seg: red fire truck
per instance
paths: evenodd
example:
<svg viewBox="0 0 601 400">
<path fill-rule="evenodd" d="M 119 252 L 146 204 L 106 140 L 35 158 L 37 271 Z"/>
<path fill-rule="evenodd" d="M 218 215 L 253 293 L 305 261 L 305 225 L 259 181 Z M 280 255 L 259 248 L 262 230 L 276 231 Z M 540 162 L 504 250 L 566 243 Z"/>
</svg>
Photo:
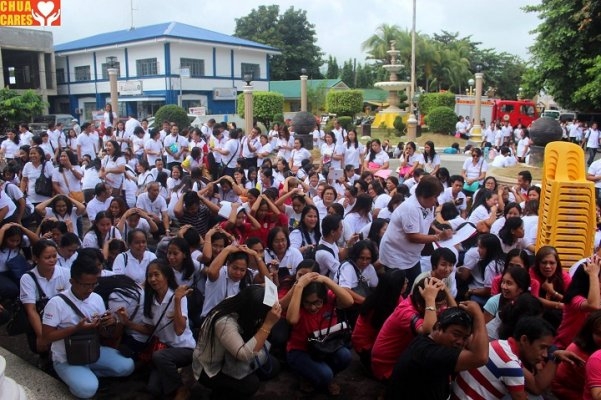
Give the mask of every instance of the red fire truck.
<svg viewBox="0 0 601 400">
<path fill-rule="evenodd" d="M 481 120 L 485 121 L 483 129 L 492 121 L 499 121 L 497 122 L 509 121 L 512 127 L 520 123 L 527 128 L 534 120 L 538 118 L 538 114 L 535 103 L 530 100 L 511 100 L 493 99 L 483 96 L 481 100 Z M 472 120 L 475 110 L 475 96 L 468 96 L 456 95 L 455 112 L 458 116 L 469 116 Z"/>
</svg>

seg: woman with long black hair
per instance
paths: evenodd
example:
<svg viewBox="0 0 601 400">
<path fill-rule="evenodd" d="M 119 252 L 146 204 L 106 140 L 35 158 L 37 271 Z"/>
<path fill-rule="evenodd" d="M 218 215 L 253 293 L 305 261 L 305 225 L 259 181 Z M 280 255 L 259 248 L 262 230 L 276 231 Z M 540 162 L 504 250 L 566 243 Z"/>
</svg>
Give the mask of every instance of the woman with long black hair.
<svg viewBox="0 0 601 400">
<path fill-rule="evenodd" d="M 203 385 L 213 390 L 212 398 L 220 400 L 231 399 L 250 399 L 259 389 L 259 380 L 274 377 L 280 369 L 276 359 L 269 355 L 267 339 L 273 327 L 280 320 L 281 306 L 277 301 L 272 307 L 264 305 L 263 300 L 266 290 L 260 286 L 249 286 L 236 295 L 221 302 L 209 313 L 202 326 L 193 358 L 193 368 L 195 377 Z M 236 368 L 241 364 L 248 364 L 257 363 L 255 372 Z"/>
<path fill-rule="evenodd" d="M 299 227 L 291 231 L 289 236 L 290 242 L 290 246 L 293 248 L 297 248 L 301 253 L 305 254 L 316 247 L 321 237 L 320 222 L 318 209 L 313 205 L 306 205 L 301 212 Z"/>
<path fill-rule="evenodd" d="M 107 154 L 103 159 L 101 164 L 101 168 L 98 176 L 105 181 L 112 189 L 112 196 L 120 196 L 123 189 L 125 176 L 124 177 L 126 160 L 122 153 L 121 148 L 116 140 L 109 140 L 105 146 Z"/>
</svg>

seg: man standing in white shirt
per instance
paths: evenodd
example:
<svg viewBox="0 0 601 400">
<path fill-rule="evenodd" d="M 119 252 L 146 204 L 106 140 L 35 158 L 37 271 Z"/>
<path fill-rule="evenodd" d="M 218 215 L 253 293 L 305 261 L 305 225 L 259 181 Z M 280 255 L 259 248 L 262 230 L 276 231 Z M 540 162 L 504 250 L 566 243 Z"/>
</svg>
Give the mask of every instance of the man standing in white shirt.
<svg viewBox="0 0 601 400">
<path fill-rule="evenodd" d="M 346 140 L 347 135 L 347 131 L 343 128 L 338 120 L 334 120 L 334 127 L 332 130 L 336 139 L 336 143 L 340 145 Z"/>
<path fill-rule="evenodd" d="M 458 122 L 456 123 L 455 132 L 455 136 L 459 135 L 459 137 L 464 138 L 466 138 L 467 126 L 466 128 L 465 120 L 463 116 L 459 116 L 458 118 Z"/>
<path fill-rule="evenodd" d="M 600 134 L 597 123 L 593 122 L 590 128 L 587 133 L 587 142 L 586 146 L 589 153 L 589 158 L 587 164 L 589 167 L 593 163 L 599 147 Z"/>
<path fill-rule="evenodd" d="M 189 150 L 188 149 L 189 143 L 187 139 L 183 136 L 179 135 L 179 127 L 174 124 L 171 127 L 171 134 L 164 139 L 164 149 L 167 154 L 167 169 L 171 170 L 174 165 L 181 165 L 187 154 Z"/>
<path fill-rule="evenodd" d="M 212 135 L 214 126 L 216 122 L 215 119 L 211 118 L 206 123 L 202 125 L 201 130 L 205 140 L 208 141 L 210 136 Z"/>
<path fill-rule="evenodd" d="M 32 142 L 31 142 L 33 135 L 33 133 L 29 131 L 28 126 L 26 123 L 22 123 L 19 127 L 20 136 L 20 145 L 27 145 L 31 146 Z"/>
<path fill-rule="evenodd" d="M 438 197 L 442 191 L 442 186 L 439 180 L 433 176 L 424 176 L 418 185 L 414 196 L 409 197 L 392 213 L 389 226 L 381 240 L 380 251 L 380 263 L 388 268 L 405 270 L 406 277 L 409 281 L 407 287 L 411 288 L 415 279 L 421 272 L 421 252 L 426 244 L 448 239 L 453 235 L 452 230 L 448 229 L 439 231 L 431 225 L 435 217 L 434 212 Z M 431 227 L 439 233 L 432 235 L 428 234 Z"/>
<path fill-rule="evenodd" d="M 260 143 L 259 136 L 261 132 L 259 127 L 253 127 L 249 135 L 244 136 L 241 141 L 241 155 L 243 159 L 243 163 L 242 167 L 247 170 L 251 167 L 256 167 L 257 163 L 257 152 L 261 146 Z"/>
<path fill-rule="evenodd" d="M 324 138 L 325 134 L 323 130 L 321 130 L 319 124 L 316 124 L 316 125 L 312 133 L 313 139 L 313 148 L 318 149 L 320 148 Z"/>
<path fill-rule="evenodd" d="M 595 186 L 595 190 L 597 194 L 598 199 L 601 195 L 601 159 L 598 159 L 591 164 L 588 168 L 587 175 L 587 180 L 594 182 Z"/>
<path fill-rule="evenodd" d="M 490 143 L 492 144 L 490 145 L 496 146 L 495 140 L 496 136 L 495 130 L 495 126 L 494 122 L 491 122 L 489 126 L 486 130 L 484 134 L 484 141 Z"/>
<path fill-rule="evenodd" d="M 227 175 L 233 177 L 234 171 L 237 165 L 237 161 L 240 148 L 240 142 L 238 139 L 238 135 L 240 134 L 240 130 L 237 129 L 230 132 L 230 137 L 222 148 L 215 147 L 213 150 L 220 154 L 222 159 L 223 171 L 222 175 Z"/>
<path fill-rule="evenodd" d="M 87 122 L 82 125 L 82 133 L 78 136 L 77 141 L 77 151 L 78 159 L 80 163 L 83 159 L 83 155 L 89 154 L 92 160 L 96 159 L 99 148 L 99 138 L 98 134 L 94 129 L 91 123 Z"/>
</svg>

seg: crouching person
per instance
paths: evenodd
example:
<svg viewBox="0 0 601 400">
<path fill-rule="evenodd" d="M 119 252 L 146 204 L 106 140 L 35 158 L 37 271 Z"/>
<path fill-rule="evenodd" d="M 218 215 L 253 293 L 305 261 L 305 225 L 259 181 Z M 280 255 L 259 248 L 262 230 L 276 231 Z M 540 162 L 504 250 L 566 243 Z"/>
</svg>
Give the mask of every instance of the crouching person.
<svg viewBox="0 0 601 400">
<path fill-rule="evenodd" d="M 70 289 L 50 299 L 44 310 L 42 325 L 42 335 L 46 342 L 51 342 L 51 352 L 55 370 L 58 375 L 69 387 L 72 394 L 79 398 L 92 398 L 98 389 L 98 377 L 122 377 L 130 375 L 134 370 L 134 360 L 122 356 L 116 349 L 99 345 L 99 335 L 110 337 L 117 333 L 117 321 L 114 315 L 107 311 L 101 296 L 93 292 L 98 283 L 100 272 L 95 261 L 85 256 L 78 256 L 71 268 Z"/>
</svg>

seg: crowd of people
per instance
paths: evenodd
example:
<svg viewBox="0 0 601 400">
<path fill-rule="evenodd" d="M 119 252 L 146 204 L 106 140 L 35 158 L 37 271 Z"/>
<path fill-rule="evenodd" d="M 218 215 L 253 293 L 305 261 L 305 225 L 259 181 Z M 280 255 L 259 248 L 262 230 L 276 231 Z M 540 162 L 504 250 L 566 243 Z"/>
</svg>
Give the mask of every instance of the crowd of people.
<svg viewBox="0 0 601 400">
<path fill-rule="evenodd" d="M 451 175 L 430 140 L 421 149 L 412 141 L 394 150 L 376 138 L 363 147 L 356 132 L 335 122 L 331 131 L 324 132 L 316 125 L 312 153 L 285 123 L 263 133 L 257 126 L 250 133 L 211 119 L 200 128 L 182 129 L 166 120 L 155 130 L 131 117 L 124 123 L 107 107 L 102 131 L 86 121 L 80 131 L 66 134 L 51 127 L 40 135 L 31 135 L 26 124 L 9 133 L 0 150 L 6 161 L 0 184 L 0 311 L 6 321 L 19 307 L 26 313 L 28 347 L 80 398 L 91 398 L 98 391 L 98 377 L 127 376 L 137 369 L 148 368 L 148 392 L 158 397 L 189 398 L 190 392 L 181 375 L 181 368 L 191 366 L 197 382 L 211 390 L 215 399 L 250 398 L 285 365 L 299 380 L 299 390 L 340 396 L 346 385 L 335 376 L 350 365 L 354 351 L 369 375 L 386 390 L 372 395 L 395 399 L 488 399 L 514 398 L 601 399 L 601 308 L 599 235 L 595 238 L 596 252 L 573 266 L 561 264 L 561 256 L 552 245 L 535 249 L 540 191 L 527 168 L 518 174 L 515 185 L 501 185 L 490 175 L 482 147 L 472 147 L 460 173 Z M 81 366 L 70 359 L 74 336 L 98 332 L 100 350 L 94 361 Z M 474 233 L 456 243 L 452 240 L 457 231 L 467 229 Z M 314 344 L 332 331 L 331 349 Z M 276 286 L 277 301 L 269 302 L 271 282 Z M 399 169 L 390 169 L 390 157 L 399 157 Z"/>
</svg>

